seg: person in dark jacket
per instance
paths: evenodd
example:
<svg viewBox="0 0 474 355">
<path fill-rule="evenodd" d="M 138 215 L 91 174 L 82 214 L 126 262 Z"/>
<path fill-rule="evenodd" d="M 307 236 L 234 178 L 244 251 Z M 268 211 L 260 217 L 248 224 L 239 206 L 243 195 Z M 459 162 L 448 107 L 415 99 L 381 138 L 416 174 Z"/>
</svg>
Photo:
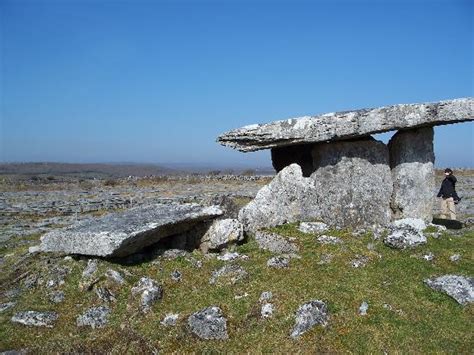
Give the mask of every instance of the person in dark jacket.
<svg viewBox="0 0 474 355">
<path fill-rule="evenodd" d="M 457 181 L 456 177 L 453 175 L 453 171 L 449 168 L 447 168 L 444 173 L 446 178 L 442 182 L 441 187 L 437 196 L 437 197 L 441 198 L 441 218 L 447 218 L 448 215 L 451 220 L 456 220 L 456 213 L 455 206 L 460 200 L 457 194 L 455 189 L 455 185 Z"/>
</svg>

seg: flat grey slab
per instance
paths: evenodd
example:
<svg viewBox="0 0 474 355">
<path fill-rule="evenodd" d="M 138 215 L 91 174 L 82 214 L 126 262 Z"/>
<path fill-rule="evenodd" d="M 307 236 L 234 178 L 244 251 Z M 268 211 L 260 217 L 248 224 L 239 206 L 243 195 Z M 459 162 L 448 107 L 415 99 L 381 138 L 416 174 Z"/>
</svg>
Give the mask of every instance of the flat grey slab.
<svg viewBox="0 0 474 355">
<path fill-rule="evenodd" d="M 227 132 L 218 137 L 217 141 L 221 144 L 245 152 L 292 145 L 354 138 L 393 130 L 400 129 L 448 124 L 474 120 L 474 98 L 461 98 L 431 103 L 413 104 L 402 104 L 370 109 L 363 109 L 351 111 L 330 113 L 314 116 L 308 116 L 273 122 L 266 124 L 258 124 L 247 126 Z"/>
<path fill-rule="evenodd" d="M 147 206 L 133 208 L 121 213 L 113 213 L 98 219 L 84 221 L 64 229 L 51 231 L 41 238 L 41 250 L 49 252 L 60 252 L 72 254 L 90 255 L 108 257 L 121 257 L 132 254 L 166 237 L 184 232 L 200 222 L 220 216 L 223 212 L 216 206 L 205 207 L 195 204 L 155 204 Z"/>
</svg>

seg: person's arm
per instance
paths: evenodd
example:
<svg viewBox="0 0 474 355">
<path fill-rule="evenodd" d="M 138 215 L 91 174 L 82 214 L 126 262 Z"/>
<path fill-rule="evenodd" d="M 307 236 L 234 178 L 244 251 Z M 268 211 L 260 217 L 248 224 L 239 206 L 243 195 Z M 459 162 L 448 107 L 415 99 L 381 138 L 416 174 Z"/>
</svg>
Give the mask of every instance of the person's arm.
<svg viewBox="0 0 474 355">
<path fill-rule="evenodd" d="M 437 195 L 437 197 L 441 197 L 442 195 L 443 185 L 441 185 L 440 189 Z"/>
</svg>

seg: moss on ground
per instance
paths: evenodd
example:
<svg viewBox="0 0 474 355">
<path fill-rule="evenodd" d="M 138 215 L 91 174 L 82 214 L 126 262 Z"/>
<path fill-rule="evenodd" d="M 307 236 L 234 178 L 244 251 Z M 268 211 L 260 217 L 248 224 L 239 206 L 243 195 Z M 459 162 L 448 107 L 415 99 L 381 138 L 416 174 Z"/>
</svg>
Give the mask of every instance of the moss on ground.
<svg viewBox="0 0 474 355">
<path fill-rule="evenodd" d="M 236 248 L 239 253 L 248 255 L 250 259 L 237 261 L 249 274 L 248 278 L 233 285 L 209 285 L 211 272 L 226 263 L 213 258 L 208 259 L 198 252 L 190 254 L 193 259 L 202 261 L 202 267 L 198 268 L 188 258 L 182 257 L 172 260 L 161 259 L 130 266 L 113 264 L 107 261 L 100 262 L 100 276 L 110 267 L 126 274 L 127 285 L 116 291 L 117 302 L 111 304 L 112 312 L 109 324 L 102 329 L 76 328 L 76 317 L 87 309 L 100 303 L 94 292 L 80 291 L 78 287 L 86 261 L 80 259 L 68 260 L 48 255 L 52 264 L 66 265 L 72 269 L 62 289 L 66 295 L 65 302 L 58 304 L 50 304 L 44 287 L 22 292 L 16 306 L 0 314 L 0 350 L 28 349 L 35 353 L 64 352 L 150 353 L 156 350 L 165 352 L 218 351 L 241 352 L 454 352 L 471 352 L 474 347 L 471 328 L 474 312 L 473 305 L 462 307 L 448 296 L 430 289 L 422 281 L 429 277 L 449 274 L 474 275 L 472 230 L 458 237 L 445 232 L 439 239 L 429 238 L 427 245 L 413 250 L 401 251 L 388 248 L 369 234 L 355 237 L 348 231 L 334 231 L 328 234 L 341 238 L 344 242 L 336 245 L 321 245 L 315 241 L 315 236 L 299 232 L 295 225 L 285 225 L 275 229 L 279 234 L 294 238 L 300 249 L 300 259 L 291 259 L 289 269 L 270 269 L 265 264 L 272 254 L 259 250 L 254 239 Z M 194 312 L 210 305 L 220 306 L 227 319 L 229 339 L 225 341 L 206 341 L 197 339 L 188 332 L 186 325 L 187 317 Z M 316 327 L 295 341 L 288 336 L 294 324 L 294 313 L 299 305 L 312 299 L 320 299 L 328 303 L 330 318 L 327 328 Z M 130 297 L 130 289 L 141 276 L 148 276 L 164 284 L 164 299 L 154 305 L 152 313 L 144 315 L 137 310 L 136 303 Z M 15 311 L 30 310 L 54 310 L 60 315 L 54 329 L 27 327 L 9 322 Z M 262 291 L 272 291 L 276 310 L 272 319 L 260 319 L 259 297 Z M 12 286 L 10 282 L 21 270 L 13 271 L 10 256 L 2 268 L 2 292 Z M 40 272 L 45 262 L 45 255 L 35 255 L 25 261 L 26 268 Z M 159 323 L 167 313 L 179 313 L 178 326 L 166 327 Z M 351 268 L 351 260 L 364 256 L 369 263 L 363 268 Z M 368 315 L 358 316 L 358 308 L 364 300 L 369 304 Z M 172 281 L 170 274 L 175 270 L 182 272 L 182 282 Z M 330 254 L 334 256 L 330 264 L 321 264 L 320 259 L 323 254 Z M 436 256 L 432 262 L 424 260 L 422 256 L 430 252 Z M 454 254 L 461 254 L 460 262 L 451 262 L 449 257 Z M 20 256 L 26 249 L 22 248 L 8 251 Z"/>
</svg>

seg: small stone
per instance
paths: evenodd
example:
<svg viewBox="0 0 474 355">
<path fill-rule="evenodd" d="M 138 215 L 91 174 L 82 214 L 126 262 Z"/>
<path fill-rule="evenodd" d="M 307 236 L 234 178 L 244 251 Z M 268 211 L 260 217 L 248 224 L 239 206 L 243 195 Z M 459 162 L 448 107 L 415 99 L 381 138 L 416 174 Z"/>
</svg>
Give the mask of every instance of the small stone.
<svg viewBox="0 0 474 355">
<path fill-rule="evenodd" d="M 171 274 L 171 279 L 176 282 L 180 282 L 182 277 L 182 273 L 180 271 L 176 270 L 174 270 Z"/>
<path fill-rule="evenodd" d="M 0 313 L 1 313 L 15 306 L 16 304 L 16 302 L 8 302 L 4 303 L 1 303 L 0 306 Z"/>
<path fill-rule="evenodd" d="M 263 302 L 270 301 L 273 297 L 273 295 L 271 291 L 265 291 L 261 293 L 259 300 L 260 303 L 265 303 Z"/>
<path fill-rule="evenodd" d="M 444 275 L 436 278 L 428 279 L 424 280 L 425 284 L 436 291 L 440 291 L 445 293 L 456 300 L 460 304 L 464 306 L 470 303 L 474 302 L 474 278 L 457 275 Z"/>
<path fill-rule="evenodd" d="M 94 328 L 92 329 L 104 327 L 108 322 L 108 317 L 110 313 L 110 308 L 106 306 L 100 306 L 98 307 L 94 307 L 89 309 L 83 314 L 77 317 L 76 322 L 77 327 L 88 326 Z"/>
<path fill-rule="evenodd" d="M 225 284 L 227 283 L 234 284 L 240 280 L 241 280 L 249 275 L 241 266 L 233 264 L 224 265 L 224 266 L 217 270 L 213 271 L 209 283 L 212 284 Z"/>
<path fill-rule="evenodd" d="M 356 258 L 351 261 L 351 267 L 354 268 L 358 268 L 365 267 L 369 261 L 369 258 L 365 256 L 357 256 Z"/>
<path fill-rule="evenodd" d="M 230 261 L 238 259 L 246 259 L 250 258 L 246 255 L 242 255 L 237 252 L 226 252 L 225 254 L 217 256 L 217 259 L 223 261 Z"/>
<path fill-rule="evenodd" d="M 239 295 L 235 295 L 234 298 L 236 300 L 248 297 L 250 295 L 247 293 L 246 293 Z"/>
<path fill-rule="evenodd" d="M 410 227 L 404 227 L 401 229 L 396 229 L 391 232 L 384 240 L 384 242 L 387 246 L 398 249 L 402 249 L 413 248 L 423 244 L 426 244 L 427 240 L 421 231 L 414 229 Z"/>
<path fill-rule="evenodd" d="M 82 278 L 85 279 L 91 279 L 96 272 L 98 268 L 98 263 L 96 259 L 89 259 L 87 265 L 82 274 Z"/>
<path fill-rule="evenodd" d="M 95 287 L 95 292 L 98 297 L 101 301 L 109 303 L 111 302 L 115 302 L 117 300 L 116 299 L 114 295 L 108 288 L 104 287 L 97 287 L 96 289 Z"/>
<path fill-rule="evenodd" d="M 131 291 L 133 296 L 140 294 L 140 307 L 143 313 L 146 313 L 150 311 L 153 304 L 157 301 L 161 299 L 163 295 L 163 290 L 162 286 L 155 281 L 147 277 L 142 277 L 132 289 Z"/>
<path fill-rule="evenodd" d="M 434 259 L 434 254 L 430 252 L 429 253 L 422 256 L 423 259 L 429 261 L 435 260 Z"/>
<path fill-rule="evenodd" d="M 453 262 L 457 262 L 461 259 L 461 255 L 459 254 L 455 254 L 450 256 L 450 261 Z"/>
<path fill-rule="evenodd" d="M 166 315 L 160 323 L 161 324 L 165 326 L 175 326 L 179 317 L 179 314 L 175 314 L 169 313 L 171 314 L 166 314 Z"/>
<path fill-rule="evenodd" d="M 396 229 L 401 229 L 410 228 L 420 232 L 426 229 L 427 228 L 426 224 L 423 219 L 413 218 L 403 218 L 405 219 L 400 219 L 393 222 L 392 225 Z"/>
<path fill-rule="evenodd" d="M 271 318 L 273 315 L 274 309 L 274 305 L 270 303 L 264 303 L 261 308 L 261 317 L 264 318 Z"/>
<path fill-rule="evenodd" d="M 369 307 L 368 303 L 365 301 L 360 305 L 359 310 L 359 315 L 363 316 L 367 315 L 367 311 Z"/>
<path fill-rule="evenodd" d="M 299 226 L 298 230 L 304 233 L 311 234 L 315 234 L 327 231 L 328 229 L 328 225 L 322 222 L 301 222 Z"/>
<path fill-rule="evenodd" d="M 51 302 L 56 304 L 59 303 L 63 302 L 65 298 L 65 293 L 62 291 L 54 291 L 49 294 L 49 299 Z"/>
<path fill-rule="evenodd" d="M 273 268 L 281 269 L 282 268 L 288 268 L 290 259 L 288 257 L 282 256 L 276 256 L 274 257 L 273 257 L 267 261 L 267 266 Z"/>
<path fill-rule="evenodd" d="M 35 254 L 41 251 L 40 245 L 35 245 L 37 246 L 30 246 L 28 250 L 29 254 Z"/>
<path fill-rule="evenodd" d="M 162 254 L 163 258 L 164 258 L 172 260 L 176 259 L 180 257 L 184 257 L 187 256 L 188 253 L 184 250 L 178 249 L 169 249 L 163 252 L 165 253 Z"/>
<path fill-rule="evenodd" d="M 19 312 L 14 315 L 11 319 L 12 322 L 18 323 L 29 326 L 46 327 L 52 328 L 58 317 L 58 314 L 55 312 L 47 312 L 27 311 Z"/>
<path fill-rule="evenodd" d="M 105 274 L 108 279 L 113 281 L 120 285 L 124 284 L 125 282 L 125 281 L 121 273 L 112 269 L 108 269 Z"/>
<path fill-rule="evenodd" d="M 227 322 L 226 318 L 222 314 L 221 308 L 215 306 L 211 306 L 201 310 L 191 315 L 188 319 L 188 325 L 192 333 L 199 337 L 199 338 L 209 340 L 213 339 L 222 340 L 228 338 L 227 329 Z"/>
<path fill-rule="evenodd" d="M 258 244 L 261 249 L 267 250 L 273 253 L 282 254 L 290 254 L 298 252 L 299 248 L 295 244 L 291 243 L 281 236 L 277 234 L 273 233 L 263 232 L 259 231 L 255 233 L 255 238 Z"/>
<path fill-rule="evenodd" d="M 319 243 L 324 244 L 331 244 L 333 245 L 342 243 L 342 240 L 339 238 L 332 236 L 323 235 L 319 237 L 318 236 L 317 240 Z"/>
<path fill-rule="evenodd" d="M 296 338 L 300 336 L 312 328 L 316 325 L 326 326 L 329 316 L 327 307 L 325 303 L 319 300 L 313 300 L 300 306 L 296 312 L 295 319 L 295 324 L 291 336 L 292 338 Z"/>
<path fill-rule="evenodd" d="M 321 254 L 320 258 L 320 262 L 319 260 L 318 265 L 322 265 L 329 264 L 333 261 L 331 260 L 335 257 L 331 254 Z"/>
</svg>

